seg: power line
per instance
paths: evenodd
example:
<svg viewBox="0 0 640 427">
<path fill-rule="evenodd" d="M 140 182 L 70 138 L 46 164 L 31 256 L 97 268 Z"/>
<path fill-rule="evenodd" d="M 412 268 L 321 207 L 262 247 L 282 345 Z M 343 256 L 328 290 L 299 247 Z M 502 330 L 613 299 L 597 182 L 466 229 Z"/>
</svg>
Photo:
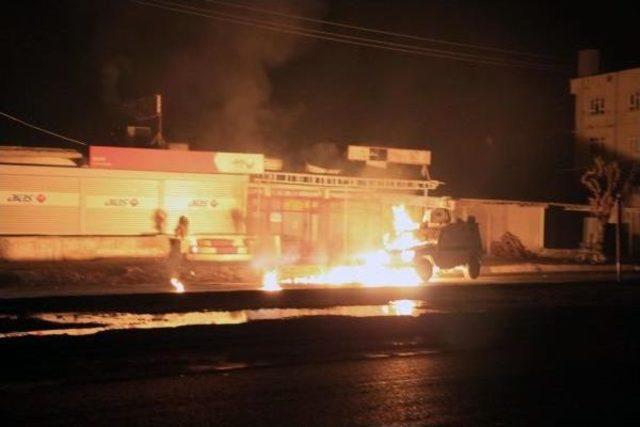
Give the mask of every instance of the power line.
<svg viewBox="0 0 640 427">
<path fill-rule="evenodd" d="M 542 64 L 513 59 L 489 57 L 475 54 L 430 48 L 387 41 L 356 36 L 340 33 L 336 33 L 319 30 L 309 29 L 308 28 L 303 30 L 315 34 L 342 37 L 346 39 L 379 44 L 402 49 L 413 49 L 425 52 L 443 55 L 454 55 L 471 59 L 475 59 L 505 62 L 512 62 L 519 65 L 547 67 L 553 67 L 553 64 Z M 258 23 L 266 23 L 270 25 L 275 25 L 294 30 L 299 30 L 300 27 L 276 23 L 245 17 L 239 19 L 245 19 L 251 22 Z M 221 15 L 238 19 L 238 17 L 237 15 L 224 14 L 223 12 L 213 11 L 206 9 L 200 9 L 184 5 L 186 7 L 202 11 L 213 12 Z M 156 0 L 157 2 L 166 3 L 181 4 L 165 0 Z"/>
<path fill-rule="evenodd" d="M 296 26 L 281 24 L 214 11 L 190 6 L 170 1 L 152 0 L 152 4 L 144 1 L 132 0 L 136 2 L 163 9 L 215 19 L 247 25 L 265 29 L 321 39 L 334 41 L 361 46 L 371 47 L 418 55 L 427 56 L 493 65 L 518 67 L 552 71 L 566 71 L 551 65 L 515 60 L 511 60 L 436 49 L 384 41 L 317 30 L 307 29 L 301 29 Z"/>
<path fill-rule="evenodd" d="M 262 8 L 253 7 L 243 4 L 220 0 L 204 0 L 207 2 L 250 11 L 265 14 L 327 25 L 343 28 L 384 35 L 446 45 L 497 52 L 501 53 L 510 54 L 540 58 L 554 59 L 552 56 L 548 55 L 517 50 L 513 50 L 503 49 L 491 46 L 487 46 L 457 42 L 408 34 L 400 33 L 384 30 L 326 20 L 311 18 L 290 14 L 272 11 Z"/>
<path fill-rule="evenodd" d="M 464 53 L 441 50 L 384 41 L 336 33 L 307 29 L 302 29 L 284 24 L 278 24 L 271 22 L 213 11 L 209 9 L 196 8 L 179 3 L 165 1 L 141 0 L 130 0 L 136 3 L 155 8 L 227 22 L 284 33 L 360 46 L 382 49 L 396 52 L 454 60 L 479 64 L 535 69 L 544 71 L 568 72 L 570 70 L 551 65 L 517 60 L 510 60 Z"/>
<path fill-rule="evenodd" d="M 82 145 L 89 145 L 82 141 L 62 135 L 46 129 L 37 126 L 27 122 L 19 118 L 9 114 L 0 111 L 0 115 L 4 117 L 19 123 L 30 128 L 37 130 L 44 133 L 64 140 Z"/>
</svg>

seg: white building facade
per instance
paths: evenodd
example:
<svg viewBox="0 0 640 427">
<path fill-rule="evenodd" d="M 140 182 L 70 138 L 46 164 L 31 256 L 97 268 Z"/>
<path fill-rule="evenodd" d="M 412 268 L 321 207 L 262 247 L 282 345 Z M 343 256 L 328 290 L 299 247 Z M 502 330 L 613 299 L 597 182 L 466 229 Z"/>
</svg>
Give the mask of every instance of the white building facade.
<svg viewBox="0 0 640 427">
<path fill-rule="evenodd" d="M 640 67 L 616 72 L 583 76 L 571 79 L 571 92 L 575 97 L 576 166 L 581 169 L 590 163 L 593 157 L 604 154 L 613 154 L 625 160 L 640 159 Z"/>
</svg>

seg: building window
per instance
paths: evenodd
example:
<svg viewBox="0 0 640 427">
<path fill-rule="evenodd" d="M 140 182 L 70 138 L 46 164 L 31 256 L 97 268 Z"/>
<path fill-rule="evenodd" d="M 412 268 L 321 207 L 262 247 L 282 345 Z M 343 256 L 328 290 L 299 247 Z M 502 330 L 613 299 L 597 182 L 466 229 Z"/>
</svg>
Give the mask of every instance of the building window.
<svg viewBox="0 0 640 427">
<path fill-rule="evenodd" d="M 601 115 L 605 113 L 605 102 L 604 98 L 600 97 L 590 99 L 589 110 L 590 115 Z"/>
<path fill-rule="evenodd" d="M 605 156 L 606 152 L 605 147 L 605 138 L 601 137 L 592 137 L 588 139 L 589 147 L 589 152 L 592 157 Z"/>
<path fill-rule="evenodd" d="M 630 94 L 629 101 L 629 110 L 632 111 L 639 111 L 640 109 L 640 90 L 638 90 Z"/>
</svg>

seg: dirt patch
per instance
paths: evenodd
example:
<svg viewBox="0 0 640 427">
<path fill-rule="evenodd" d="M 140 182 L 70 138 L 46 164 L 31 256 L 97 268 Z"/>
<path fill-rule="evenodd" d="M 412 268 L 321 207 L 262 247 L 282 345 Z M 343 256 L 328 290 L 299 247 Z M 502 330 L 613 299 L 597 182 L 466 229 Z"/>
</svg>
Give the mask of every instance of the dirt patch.
<svg viewBox="0 0 640 427">
<path fill-rule="evenodd" d="M 167 282 L 177 272 L 181 280 L 193 282 L 226 283 L 245 283 L 258 281 L 260 275 L 249 266 L 245 264 L 201 263 L 183 263 L 177 269 L 164 259 L 152 260 L 107 260 L 54 262 L 4 263 L 0 265 L 0 288 L 11 286 L 45 286 L 53 288 L 60 287 L 103 287 Z"/>
</svg>

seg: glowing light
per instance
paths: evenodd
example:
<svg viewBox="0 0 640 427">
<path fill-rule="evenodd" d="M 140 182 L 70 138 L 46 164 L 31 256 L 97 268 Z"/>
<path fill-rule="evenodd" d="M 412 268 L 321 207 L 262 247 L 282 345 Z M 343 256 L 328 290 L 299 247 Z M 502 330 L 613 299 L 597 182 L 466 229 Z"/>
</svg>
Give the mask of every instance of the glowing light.
<svg viewBox="0 0 640 427">
<path fill-rule="evenodd" d="M 405 250 L 404 249 L 401 253 L 401 260 L 406 263 L 412 262 L 415 257 L 415 251 Z"/>
<path fill-rule="evenodd" d="M 195 254 L 199 252 L 197 240 L 194 238 L 189 238 L 189 244 L 190 252 Z"/>
<path fill-rule="evenodd" d="M 409 316 L 416 315 L 417 302 L 414 300 L 403 299 L 401 300 L 395 300 L 389 302 L 390 313 L 399 316 Z"/>
<path fill-rule="evenodd" d="M 432 268 L 432 277 L 441 277 L 443 273 L 443 272 L 437 265 L 433 265 Z"/>
<path fill-rule="evenodd" d="M 274 269 L 264 273 L 262 284 L 262 290 L 270 292 L 278 291 L 282 290 L 278 278 L 277 270 Z"/>
<path fill-rule="evenodd" d="M 172 277 L 170 280 L 171 285 L 174 287 L 176 293 L 183 293 L 185 292 L 185 288 L 183 283 L 177 278 L 176 277 Z"/>
</svg>

